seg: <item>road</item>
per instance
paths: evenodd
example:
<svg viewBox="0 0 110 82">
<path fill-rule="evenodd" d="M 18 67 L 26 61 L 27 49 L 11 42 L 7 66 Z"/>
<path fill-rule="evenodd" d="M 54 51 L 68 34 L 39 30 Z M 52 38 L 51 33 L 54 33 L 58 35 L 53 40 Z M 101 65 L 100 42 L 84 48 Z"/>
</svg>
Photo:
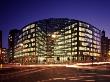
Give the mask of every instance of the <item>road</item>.
<svg viewBox="0 0 110 82">
<path fill-rule="evenodd" d="M 40 65 L 42 66 L 31 66 L 26 68 L 25 66 L 17 66 L 18 69 L 25 68 L 25 69 L 15 72 L 11 72 L 7 74 L 0 74 L 0 82 L 110 82 L 110 70 L 105 70 L 93 69 L 91 69 L 95 67 L 89 66 L 87 67 L 89 68 L 88 70 L 86 65 L 84 68 L 84 69 L 80 66 L 75 66 L 71 65 L 65 66 L 61 65 L 63 66 L 46 66 Z"/>
</svg>

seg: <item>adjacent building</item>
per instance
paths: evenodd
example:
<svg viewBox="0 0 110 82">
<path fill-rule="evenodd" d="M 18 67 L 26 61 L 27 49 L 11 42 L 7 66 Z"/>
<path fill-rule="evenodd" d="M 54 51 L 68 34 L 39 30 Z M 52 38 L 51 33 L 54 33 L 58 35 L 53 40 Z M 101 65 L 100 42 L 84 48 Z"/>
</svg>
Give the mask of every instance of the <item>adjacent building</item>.
<svg viewBox="0 0 110 82">
<path fill-rule="evenodd" d="M 3 63 L 8 63 L 9 61 L 8 53 L 6 52 L 8 52 L 6 48 L 2 48 L 2 55 Z"/>
<path fill-rule="evenodd" d="M 11 48 L 9 49 L 13 49 L 14 57 L 16 62 L 19 62 L 24 64 L 39 63 L 59 63 L 78 62 L 91 62 L 91 59 L 93 59 L 97 61 L 100 59 L 101 55 L 101 31 L 97 28 L 92 25 L 82 21 L 72 19 L 62 18 L 49 18 L 51 19 L 46 19 L 37 21 L 29 24 L 23 27 L 20 31 L 18 35 L 16 35 L 15 40 L 15 44 L 11 44 L 9 41 L 9 45 L 13 47 L 13 48 L 9 47 Z M 13 41 L 11 36 L 12 36 L 10 32 L 9 37 L 10 37 L 9 40 Z M 11 51 L 10 53 L 12 53 Z"/>
<path fill-rule="evenodd" d="M 19 34 L 19 30 L 15 29 L 12 29 L 9 33 L 8 38 L 8 42 L 9 54 L 9 62 L 13 62 L 14 58 L 15 50 L 14 49 L 16 41 L 16 38 L 15 37 Z"/>
<path fill-rule="evenodd" d="M 110 39 L 109 38 L 105 36 L 105 31 L 103 29 L 101 37 L 101 60 L 104 61 L 110 61 Z"/>
<path fill-rule="evenodd" d="M 108 50 L 108 56 L 106 57 L 108 57 L 107 61 L 110 61 L 110 39 L 108 39 L 108 45 L 109 43 Z"/>
<path fill-rule="evenodd" d="M 2 63 L 2 31 L 0 29 L 0 63 Z"/>
</svg>

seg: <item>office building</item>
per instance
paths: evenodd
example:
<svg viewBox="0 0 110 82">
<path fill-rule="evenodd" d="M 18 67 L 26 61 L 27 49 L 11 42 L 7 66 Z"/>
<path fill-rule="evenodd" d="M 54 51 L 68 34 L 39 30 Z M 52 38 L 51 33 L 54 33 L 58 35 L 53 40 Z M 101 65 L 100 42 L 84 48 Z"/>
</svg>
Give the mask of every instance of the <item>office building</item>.
<svg viewBox="0 0 110 82">
<path fill-rule="evenodd" d="M 62 18 L 51 18 L 49 19 L 39 20 L 39 21 L 31 23 L 23 27 L 20 31 L 19 35 L 17 35 L 16 40 L 16 45 L 14 46 L 15 50 L 15 54 L 14 57 L 16 61 L 16 62 L 20 62 L 24 64 L 39 63 L 62 63 L 81 62 L 91 62 L 91 59 L 93 59 L 97 62 L 100 58 L 101 50 L 101 31 L 97 28 L 92 25 L 82 21 L 72 19 Z"/>
</svg>

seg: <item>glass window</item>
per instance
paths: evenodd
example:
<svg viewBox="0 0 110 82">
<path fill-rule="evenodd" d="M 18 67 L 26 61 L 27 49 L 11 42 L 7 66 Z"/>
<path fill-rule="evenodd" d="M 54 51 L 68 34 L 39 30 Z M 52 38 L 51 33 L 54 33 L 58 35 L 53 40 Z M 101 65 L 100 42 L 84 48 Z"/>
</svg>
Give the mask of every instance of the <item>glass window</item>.
<svg viewBox="0 0 110 82">
<path fill-rule="evenodd" d="M 85 27 L 89 27 L 89 25 L 84 23 L 79 22 L 79 26 Z"/>
<path fill-rule="evenodd" d="M 85 38 L 83 37 L 79 37 L 80 42 L 81 41 L 85 41 Z"/>
<path fill-rule="evenodd" d="M 73 34 L 76 35 L 77 35 L 77 31 L 76 33 Z"/>
<path fill-rule="evenodd" d="M 76 54 L 77 54 L 77 52 L 73 52 Z"/>
<path fill-rule="evenodd" d="M 65 27 L 65 29 L 68 29 L 68 27 Z"/>
<path fill-rule="evenodd" d="M 79 27 L 79 31 L 81 31 L 85 32 L 85 28 Z"/>
<path fill-rule="evenodd" d="M 74 28 L 74 31 L 78 30 L 76 29 L 78 28 Z"/>
<path fill-rule="evenodd" d="M 85 37 L 92 38 L 92 35 L 87 33 L 85 33 Z"/>
<path fill-rule="evenodd" d="M 30 29 L 30 26 L 28 26 L 27 25 L 26 30 Z"/>
<path fill-rule="evenodd" d="M 31 42 L 35 41 L 35 38 L 33 38 L 32 37 Z"/>
<path fill-rule="evenodd" d="M 68 34 L 68 31 L 66 31 L 65 34 Z"/>
<path fill-rule="evenodd" d="M 69 30 L 69 33 L 71 33 L 71 30 Z"/>
<path fill-rule="evenodd" d="M 71 29 L 70 25 L 69 27 L 68 25 L 69 29 Z"/>
<path fill-rule="evenodd" d="M 74 25 L 76 24 L 72 24 L 72 27 L 76 26 Z"/>
<path fill-rule="evenodd" d="M 31 29 L 31 33 L 35 31 L 35 29 Z"/>
<path fill-rule="evenodd" d="M 32 37 L 30 36 L 32 35 L 28 35 L 28 38 Z"/>
<path fill-rule="evenodd" d="M 85 30 L 85 31 L 91 34 L 92 34 L 92 31 L 88 29 Z"/>
<path fill-rule="evenodd" d="M 85 50 L 85 47 L 79 47 L 79 50 Z"/>
<path fill-rule="evenodd" d="M 74 45 L 77 45 L 77 42 L 75 42 Z"/>
<path fill-rule="evenodd" d="M 32 43 L 32 46 L 35 46 L 35 43 Z"/>
<path fill-rule="evenodd" d="M 23 28 L 23 33 L 26 29 L 27 28 Z"/>
<path fill-rule="evenodd" d="M 35 37 L 35 33 L 33 33 L 33 37 Z"/>
<path fill-rule="evenodd" d="M 31 27 L 32 28 L 36 25 L 34 24 L 32 24 Z"/>
<path fill-rule="evenodd" d="M 26 34 L 28 34 L 28 31 L 26 31 Z"/>
</svg>

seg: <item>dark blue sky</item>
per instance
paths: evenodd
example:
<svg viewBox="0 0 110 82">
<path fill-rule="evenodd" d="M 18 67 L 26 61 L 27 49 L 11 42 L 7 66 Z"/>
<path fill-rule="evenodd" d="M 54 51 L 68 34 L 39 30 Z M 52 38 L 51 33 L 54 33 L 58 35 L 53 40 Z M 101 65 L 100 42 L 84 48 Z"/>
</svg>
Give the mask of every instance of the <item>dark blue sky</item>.
<svg viewBox="0 0 110 82">
<path fill-rule="evenodd" d="M 60 17 L 64 17 L 76 19 L 84 21 L 89 23 L 100 29 L 100 30 L 105 29 L 107 36 L 109 36 L 110 38 L 110 30 L 109 32 L 110 24 L 110 0 L 0 0 L 0 30 L 4 31 L 3 32 L 3 47 L 7 47 L 8 45 L 7 38 L 8 40 L 8 33 L 10 29 L 16 28 L 20 29 L 21 28 L 27 24 L 41 19 L 49 18 L 53 17 L 57 18 Z"/>
</svg>

